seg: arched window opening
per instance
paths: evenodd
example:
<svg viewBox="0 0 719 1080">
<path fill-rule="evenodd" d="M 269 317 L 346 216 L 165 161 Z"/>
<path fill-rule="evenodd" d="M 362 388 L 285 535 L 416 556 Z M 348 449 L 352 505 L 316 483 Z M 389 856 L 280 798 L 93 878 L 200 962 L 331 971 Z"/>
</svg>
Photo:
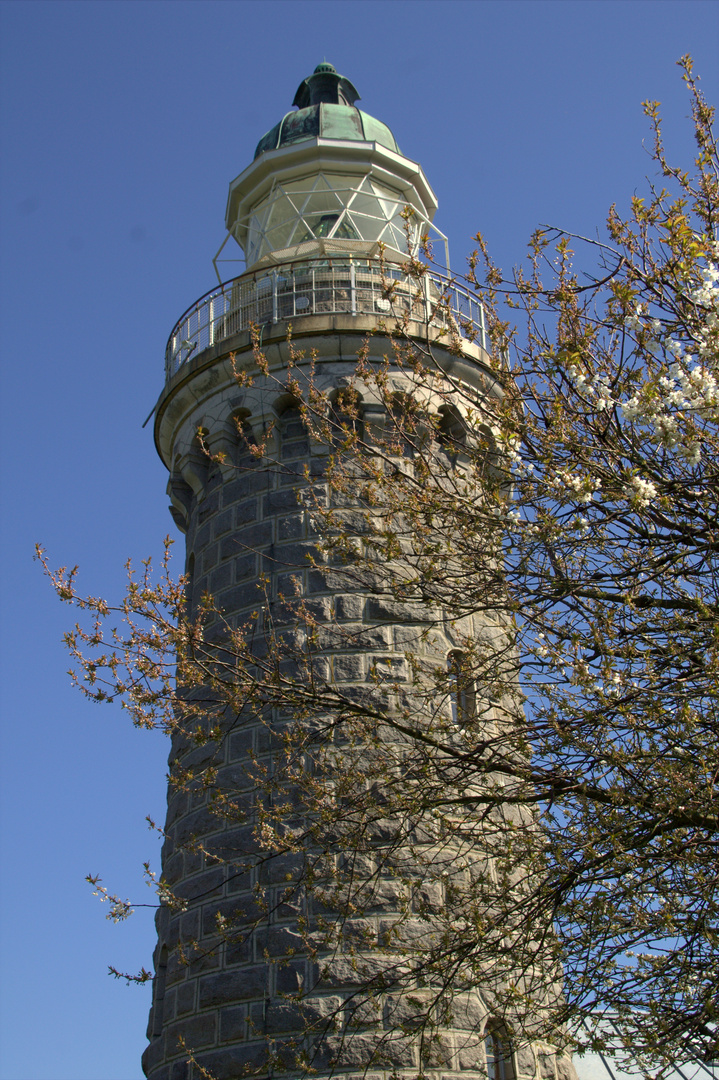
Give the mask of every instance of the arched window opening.
<svg viewBox="0 0 719 1080">
<path fill-rule="evenodd" d="M 488 481 L 501 482 L 505 480 L 507 471 L 504 467 L 495 436 L 489 427 L 485 425 L 480 425 L 472 432 L 472 456 L 477 474 Z"/>
<path fill-rule="evenodd" d="M 474 681 L 468 667 L 468 656 L 463 650 L 455 650 L 449 654 L 447 664 L 449 676 L 449 698 L 452 721 L 460 727 L 476 716 L 476 694 Z"/>
<path fill-rule="evenodd" d="M 303 475 L 303 461 L 310 453 L 309 437 L 305 420 L 300 406 L 295 399 L 291 399 L 279 415 L 278 427 L 280 450 L 280 459 L 284 466 L 284 473 L 281 484 L 294 483 Z"/>
<path fill-rule="evenodd" d="M 212 453 L 209 442 L 210 432 L 207 427 L 198 425 L 190 450 L 190 457 L 195 472 L 203 486 L 217 473 L 218 465 L 212 458 Z"/>
<path fill-rule="evenodd" d="M 349 437 L 354 436 L 355 441 L 362 440 L 364 433 L 360 393 L 350 387 L 340 388 L 331 405 L 330 422 L 332 427 L 334 442 L 339 443 L 345 443 Z"/>
<path fill-rule="evenodd" d="M 465 447 L 467 434 L 465 424 L 460 414 L 450 406 L 441 406 L 437 432 L 437 438 L 440 445 L 450 457 L 455 458 Z"/>
<path fill-rule="evenodd" d="M 506 1031 L 502 1025 L 493 1025 L 486 1030 L 484 1040 L 488 1080 L 514 1080 L 515 1076 L 511 1046 Z"/>
<path fill-rule="evenodd" d="M 237 440 L 237 466 L 245 468 L 257 462 L 257 455 L 252 451 L 257 444 L 250 422 L 250 410 L 242 409 L 232 414 L 231 419 L 232 432 Z"/>
<path fill-rule="evenodd" d="M 408 456 L 412 456 L 421 433 L 421 418 L 419 406 L 414 398 L 410 394 L 400 392 L 393 394 L 389 407 L 389 432 L 390 450 Z"/>
</svg>

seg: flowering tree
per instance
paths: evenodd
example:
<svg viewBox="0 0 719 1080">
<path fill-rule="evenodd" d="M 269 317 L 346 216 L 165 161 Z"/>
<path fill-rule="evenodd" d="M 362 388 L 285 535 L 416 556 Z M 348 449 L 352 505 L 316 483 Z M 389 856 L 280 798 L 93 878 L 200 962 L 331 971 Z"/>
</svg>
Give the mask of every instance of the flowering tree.
<svg viewBox="0 0 719 1080">
<path fill-rule="evenodd" d="M 717 237 L 719 162 L 708 108 L 685 58 L 698 152 L 692 174 L 670 166 L 663 149 L 657 103 L 644 105 L 656 133 L 654 160 L 671 191 L 651 186 L 624 221 L 611 209 L 606 242 L 590 241 L 542 228 L 531 241 L 531 271 L 506 282 L 479 241 L 468 272 L 490 315 L 493 350 L 481 392 L 455 376 L 430 343 L 421 348 L 400 317 L 391 325 L 392 354 L 382 366 L 360 354 L 354 382 L 330 405 L 303 374 L 297 352 L 283 382 L 324 459 L 320 479 L 297 476 L 297 491 L 317 533 L 310 564 L 333 588 L 372 597 L 375 624 L 392 619 L 407 628 L 402 656 L 374 662 L 364 687 L 344 686 L 330 675 L 326 657 L 346 648 L 352 630 L 331 610 L 288 586 L 283 597 L 259 596 L 256 616 L 240 627 L 228 621 L 210 596 L 187 598 L 187 581 L 132 579 L 121 612 L 130 630 L 106 632 L 107 604 L 77 594 L 74 573 L 52 575 L 61 597 L 93 614 L 93 625 L 67 636 L 84 692 L 97 701 L 121 697 L 139 726 L 163 724 L 175 739 L 174 785 L 204 791 L 220 819 L 250 825 L 255 844 L 231 860 L 292 859 L 285 900 L 303 890 L 322 902 L 324 914 L 304 926 L 306 948 L 327 956 L 390 876 L 407 899 L 377 966 L 376 945 L 352 938 L 359 1016 L 380 992 L 410 987 L 415 1013 L 397 1024 L 396 1037 L 435 1039 L 464 991 L 478 986 L 513 1038 L 561 1042 L 568 1031 L 578 1047 L 605 1048 L 609 1019 L 616 1044 L 649 1071 L 719 1055 L 718 781 L 719 775 L 719 471 L 719 248 Z M 212 755 L 247 714 L 272 717 L 272 759 L 250 761 L 243 784 L 225 782 Z M 247 442 L 243 468 L 272 467 L 267 445 Z M 369 398 L 380 402 L 389 421 L 379 430 L 362 411 Z M 514 331 L 498 314 L 503 297 L 526 327 Z M 445 322 L 444 343 L 461 355 L 460 328 Z M 184 903 L 162 879 L 159 900 L 171 908 Z M 405 268 L 419 286 L 427 267 L 415 261 Z M 577 245 L 587 251 L 584 275 L 573 269 Z M 219 918 L 218 934 L 230 941 L 236 928 Z M 117 918 L 132 906 L 110 897 Z M 218 864 L 229 856 L 205 849 Z"/>
<path fill-rule="evenodd" d="M 641 1062 L 717 1057 L 717 520 L 717 420 L 719 416 L 718 153 L 711 128 L 713 112 L 701 98 L 687 57 L 681 64 L 692 98 L 698 154 L 693 177 L 669 165 L 663 151 L 657 102 L 644 105 L 655 131 L 654 159 L 674 192 L 650 187 L 648 199 L 634 197 L 630 221 L 610 211 L 607 243 L 593 244 L 598 270 L 581 284 L 571 266 L 573 238 L 541 230 L 533 238 L 531 276 L 516 275 L 511 302 L 525 311 L 528 331 L 511 372 L 511 402 L 499 422 L 513 474 L 514 498 L 506 503 L 510 526 L 503 543 L 505 580 L 513 599 L 532 742 L 535 789 L 546 797 L 542 818 L 555 844 L 551 880 L 568 997 L 612 1018 L 623 1040 Z M 487 276 L 492 287 L 503 285 L 490 263 Z M 553 276 L 547 287 L 539 275 L 545 266 Z"/>
</svg>

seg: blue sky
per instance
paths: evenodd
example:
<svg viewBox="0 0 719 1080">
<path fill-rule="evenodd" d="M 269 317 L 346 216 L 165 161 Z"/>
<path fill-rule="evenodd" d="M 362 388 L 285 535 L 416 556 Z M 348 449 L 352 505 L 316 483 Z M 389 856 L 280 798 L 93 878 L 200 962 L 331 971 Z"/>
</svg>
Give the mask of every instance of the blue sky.
<svg viewBox="0 0 719 1080">
<path fill-rule="evenodd" d="M 478 228 L 505 269 L 523 258 L 525 240 L 540 221 L 594 236 L 613 201 L 623 209 L 650 169 L 641 100 L 661 99 L 669 152 L 688 165 L 692 153 L 687 98 L 674 62 L 692 52 L 709 100 L 718 101 L 719 7 L 707 1 L 451 2 L 165 0 L 4 2 L 0 7 L 2 325 L 2 551 L 5 574 L 0 646 L 2 709 L 2 955 L 0 1080 L 138 1080 L 150 989 L 126 987 L 107 976 L 108 963 L 131 971 L 150 964 L 154 936 L 151 915 L 140 910 L 125 926 L 113 927 L 83 879 L 91 871 L 122 895 L 152 901 L 140 874 L 143 859 L 158 863 L 159 847 L 144 817 L 163 818 L 166 746 L 160 736 L 133 731 L 117 708 L 90 707 L 70 686 L 60 639 L 73 614 L 59 605 L 32 559 L 34 541 L 44 543 L 54 564 L 79 564 L 87 591 L 120 596 L 125 558 L 157 555 L 171 524 L 164 492 L 167 479 L 144 421 L 162 388 L 164 343 L 178 315 L 215 282 L 211 259 L 223 239 L 227 184 L 250 162 L 257 140 L 289 110 L 297 85 L 325 57 L 358 86 L 364 110 L 389 123 L 404 153 L 421 162 L 440 201 L 435 224 L 449 236 L 453 267 L 460 271 Z"/>
</svg>

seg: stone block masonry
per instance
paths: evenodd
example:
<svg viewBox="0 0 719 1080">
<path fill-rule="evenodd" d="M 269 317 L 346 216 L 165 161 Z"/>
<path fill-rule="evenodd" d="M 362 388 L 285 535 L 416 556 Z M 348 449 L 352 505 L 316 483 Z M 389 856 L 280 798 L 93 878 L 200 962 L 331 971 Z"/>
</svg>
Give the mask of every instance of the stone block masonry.
<svg viewBox="0 0 719 1080">
<path fill-rule="evenodd" d="M 333 916 L 292 886 L 304 872 L 298 852 L 266 860 L 258 839 L 250 763 L 269 759 L 267 717 L 249 716 L 210 752 L 218 789 L 246 808 L 246 824 L 232 824 L 214 811 L 210 795 L 170 794 L 163 865 L 165 881 L 186 904 L 184 912 L 161 908 L 158 914 L 157 983 L 144 1068 L 150 1080 L 193 1076 L 182 1042 L 217 1080 L 252 1075 L 297 1078 L 297 1057 L 311 1062 L 316 1075 L 350 1078 L 369 1065 L 375 1077 L 416 1076 L 421 1067 L 430 1080 L 487 1080 L 481 1029 L 488 1010 L 480 995 L 467 995 L 454 1026 L 440 1031 L 430 1058 L 422 1062 L 419 1041 L 406 1037 L 416 1005 L 380 986 L 399 959 L 392 949 L 429 933 L 428 911 L 442 908 L 441 884 L 420 885 L 413 900 L 405 883 L 365 861 L 368 884 L 362 918 L 350 919 L 342 929 L 343 946 L 322 944 L 322 937 L 306 933 L 313 919 Z M 310 502 L 324 493 L 315 480 L 309 491 L 304 468 L 315 460 L 298 407 L 281 396 L 274 379 L 256 375 L 252 391 L 242 397 L 232 382 L 214 384 L 210 399 L 193 397 L 173 435 L 176 486 L 189 483 L 192 434 L 197 428 L 227 430 L 227 415 L 242 400 L 245 428 L 254 424 L 260 436 L 273 423 L 272 448 L 258 456 L 242 436 L 229 445 L 228 464 L 205 470 L 202 485 L 188 495 L 187 546 L 192 606 L 209 592 L 229 625 L 245 624 L 263 607 L 281 622 L 284 596 L 303 596 L 318 624 L 325 627 L 324 674 L 349 695 L 366 696 L 379 663 L 395 683 L 408 678 L 404 648 L 417 648 L 426 614 L 420 606 L 390 603 L 365 592 L 341 574 L 311 568 L 318 556 Z M 315 379 L 328 396 L 351 377 L 355 363 L 337 359 L 336 338 L 329 336 L 322 345 Z M 541 1061 L 530 1046 L 512 1059 L 515 1080 L 536 1080 Z M 431 645 L 440 664 L 456 645 L 451 632 L 434 631 Z M 203 754 L 178 740 L 171 759 L 186 767 Z M 390 821 L 374 825 L 378 842 L 392 838 Z M 361 342 L 346 334 L 341 353 L 349 356 Z M 360 988 L 364 979 L 374 979 L 375 989 L 368 997 Z M 399 939 L 392 931 L 401 918 Z"/>
</svg>

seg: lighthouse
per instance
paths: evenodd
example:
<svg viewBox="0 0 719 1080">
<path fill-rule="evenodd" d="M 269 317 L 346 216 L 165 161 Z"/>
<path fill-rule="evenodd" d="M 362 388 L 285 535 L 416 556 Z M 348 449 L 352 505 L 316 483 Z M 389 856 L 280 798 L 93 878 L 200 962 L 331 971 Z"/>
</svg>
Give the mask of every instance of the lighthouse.
<svg viewBox="0 0 719 1080">
<path fill-rule="evenodd" d="M 401 322 L 403 342 L 431 348 L 436 367 L 479 395 L 494 393 L 482 307 L 477 297 L 438 269 L 413 278 L 407 268 L 428 235 L 448 268 L 446 239 L 433 225 L 437 201 L 420 165 L 403 155 L 389 126 L 359 109 L 356 87 L 324 62 L 298 87 L 292 109 L 259 140 L 252 162 L 230 184 L 225 221 L 227 237 L 214 263 L 217 269 L 239 245 L 246 270 L 216 286 L 189 307 L 170 333 L 165 356 L 165 384 L 155 411 L 155 443 L 168 472 L 171 514 L 186 537 L 187 603 L 197 611 L 207 595 L 226 626 L 247 625 L 288 591 L 342 628 L 342 638 L 324 648 L 325 677 L 348 694 L 364 692 L 382 664 L 399 680 L 409 632 L 400 613 L 333 575 L 319 575 L 308 557 L 317 541 L 310 505 L 324 468 L 321 449 L 313 444 L 296 390 L 306 386 L 332 407 L 352 388 L 352 422 L 379 433 L 391 421 L 385 403 L 356 381 L 357 357 L 367 365 L 388 365 L 397 394 L 412 393 L 406 373 L 391 370 L 391 323 Z M 231 822 L 205 788 L 170 782 L 161 875 L 174 900 L 158 909 L 153 996 L 143 1068 L 149 1080 L 330 1077 L 413 1080 L 568 1080 L 574 1073 L 568 1060 L 547 1047 L 514 1040 L 479 989 L 461 986 L 433 1041 L 413 1033 L 413 1016 L 426 988 L 409 995 L 383 969 L 394 922 L 426 919 L 427 898 L 408 896 L 404 884 L 358 860 L 357 873 L 373 879 L 372 899 L 355 919 L 344 917 L 342 932 L 313 941 L 307 927 L 334 923 L 315 901 L 291 892 L 296 860 L 264 855 L 249 776 L 272 769 L 272 718 L 249 709 L 206 748 L 174 737 L 169 770 L 188 772 L 209 753 L 216 790 L 247 803 L 245 823 Z M 440 663 L 455 663 L 457 644 L 450 627 L 433 642 Z M 452 705 L 457 716 L 475 706 L 459 691 Z"/>
</svg>

